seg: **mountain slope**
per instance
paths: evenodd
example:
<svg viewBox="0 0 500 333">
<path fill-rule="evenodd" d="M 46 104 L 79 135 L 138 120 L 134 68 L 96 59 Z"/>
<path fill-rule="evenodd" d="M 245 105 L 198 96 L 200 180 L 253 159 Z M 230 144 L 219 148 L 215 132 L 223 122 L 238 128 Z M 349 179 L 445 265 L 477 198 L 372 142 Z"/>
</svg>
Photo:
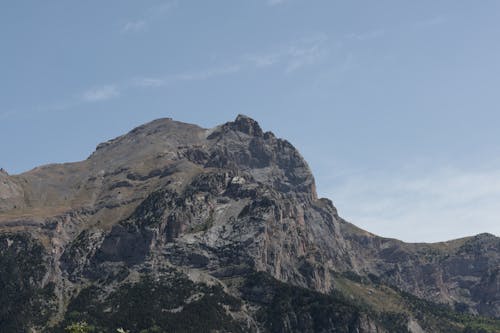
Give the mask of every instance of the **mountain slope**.
<svg viewBox="0 0 500 333">
<path fill-rule="evenodd" d="M 0 174 L 0 257 L 5 264 L 0 273 L 0 283 L 11 287 L 3 297 L 9 311 L 0 314 L 0 330 L 59 330 L 72 321 L 86 320 L 105 332 L 121 326 L 134 330 L 199 331 L 199 324 L 209 330 L 232 331 L 311 332 L 395 332 L 403 328 L 415 332 L 450 331 L 499 330 L 499 320 L 471 316 L 466 313 L 500 317 L 499 264 L 500 239 L 488 234 L 437 244 L 411 244 L 379 237 L 359 229 L 340 218 L 330 200 L 317 198 L 314 179 L 306 162 L 290 143 L 262 130 L 256 121 L 239 115 L 234 121 L 209 129 L 162 118 L 139 127 L 122 136 L 99 145 L 92 155 L 83 162 L 43 166 L 20 175 Z M 28 314 L 19 316 L 16 308 L 27 308 Z M 20 283 L 12 285 L 17 276 Z"/>
</svg>

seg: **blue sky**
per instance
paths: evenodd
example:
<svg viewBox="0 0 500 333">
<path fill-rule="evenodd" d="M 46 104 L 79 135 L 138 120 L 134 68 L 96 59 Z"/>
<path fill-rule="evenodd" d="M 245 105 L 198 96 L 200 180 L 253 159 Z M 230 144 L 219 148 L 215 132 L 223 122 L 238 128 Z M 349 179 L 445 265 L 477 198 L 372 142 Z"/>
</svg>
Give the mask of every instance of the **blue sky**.
<svg viewBox="0 0 500 333">
<path fill-rule="evenodd" d="M 236 0 L 192 1 L 188 0 L 112 1 L 21 1 L 0 3 L 0 166 L 12 173 L 20 173 L 41 164 L 82 160 L 90 154 L 98 143 L 119 135 L 142 123 L 163 116 L 208 127 L 231 120 L 240 112 L 254 117 L 263 127 L 292 142 L 307 159 L 316 177 L 319 194 L 332 199 L 343 217 L 372 232 L 409 241 L 437 241 L 484 232 L 500 233 L 500 2 L 492 0 L 474 1 L 433 1 Z"/>
</svg>

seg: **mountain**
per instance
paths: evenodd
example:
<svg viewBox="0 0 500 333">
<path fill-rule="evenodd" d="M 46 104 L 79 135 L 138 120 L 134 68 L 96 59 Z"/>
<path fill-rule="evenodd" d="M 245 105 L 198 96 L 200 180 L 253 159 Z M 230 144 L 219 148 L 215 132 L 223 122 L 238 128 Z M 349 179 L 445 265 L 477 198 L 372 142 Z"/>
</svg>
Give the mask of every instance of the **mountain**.
<svg viewBox="0 0 500 333">
<path fill-rule="evenodd" d="M 434 244 L 412 244 L 377 236 L 354 226 L 341 218 L 330 200 L 317 197 L 313 175 L 301 155 L 289 142 L 263 130 L 254 119 L 240 115 L 234 121 L 209 129 L 164 118 L 141 126 L 124 135 L 101 144 L 86 160 L 74 163 L 45 165 L 19 175 L 0 174 L 0 332 L 62 332 L 71 323 L 86 322 L 94 332 L 115 332 L 119 327 L 138 332 L 500 332 L 500 238 L 487 234 Z"/>
</svg>

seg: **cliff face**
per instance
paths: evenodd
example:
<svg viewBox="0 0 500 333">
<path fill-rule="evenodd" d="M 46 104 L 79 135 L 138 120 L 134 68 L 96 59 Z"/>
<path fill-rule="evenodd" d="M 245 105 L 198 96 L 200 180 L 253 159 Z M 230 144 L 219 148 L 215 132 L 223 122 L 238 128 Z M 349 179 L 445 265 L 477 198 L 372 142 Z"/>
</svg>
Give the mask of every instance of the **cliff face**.
<svg viewBox="0 0 500 333">
<path fill-rule="evenodd" d="M 499 238 L 487 234 L 438 244 L 409 244 L 379 237 L 359 229 L 340 218 L 330 200 L 317 198 L 314 179 L 306 162 L 290 143 L 262 130 L 255 120 L 239 115 L 236 120 L 209 130 L 167 119 L 156 120 L 100 145 L 86 161 L 44 166 L 20 175 L 0 174 L 0 258 L 14 267 L 0 271 L 1 286 L 10 285 L 16 276 L 27 277 L 26 283 L 15 287 L 1 300 L 11 308 L 36 303 L 44 315 L 13 316 L 13 309 L 0 314 L 2 328 L 61 330 L 69 322 L 85 320 L 105 331 L 121 326 L 137 331 L 157 328 L 161 331 L 196 331 L 197 325 L 218 331 L 333 332 L 435 331 L 443 324 L 452 332 L 479 327 L 496 330 L 497 320 L 468 317 L 467 313 L 500 317 Z M 448 304 L 462 315 L 443 307 L 436 313 L 433 302 Z M 27 290 L 25 298 L 15 298 L 16 290 Z M 39 268 L 23 263 L 29 259 L 35 261 Z M 26 248 L 36 252 L 36 257 L 26 254 Z M 183 318 L 192 325 L 181 326 Z"/>
<path fill-rule="evenodd" d="M 495 317 L 500 317 L 500 238 L 487 234 L 481 234 L 471 237 L 433 244 L 408 244 L 395 240 L 382 238 L 371 235 L 363 235 L 357 232 L 343 232 L 361 262 L 361 274 L 375 274 L 386 283 L 396 286 L 417 296 L 439 303 L 447 303 L 462 311 Z"/>
</svg>

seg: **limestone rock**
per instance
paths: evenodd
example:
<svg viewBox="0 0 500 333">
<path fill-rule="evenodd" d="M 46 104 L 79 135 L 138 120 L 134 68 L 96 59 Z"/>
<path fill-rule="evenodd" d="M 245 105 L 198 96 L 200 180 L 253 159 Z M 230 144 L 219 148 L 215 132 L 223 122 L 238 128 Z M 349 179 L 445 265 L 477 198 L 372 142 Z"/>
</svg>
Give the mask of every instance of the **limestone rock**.
<svg viewBox="0 0 500 333">
<path fill-rule="evenodd" d="M 98 312 L 90 314 L 78 305 L 109 312 L 110 317 L 122 320 L 115 307 L 124 306 L 124 294 L 132 299 L 136 288 L 158 288 L 177 301 L 167 304 L 151 295 L 154 306 L 168 306 L 163 324 L 172 329 L 182 316 L 195 316 L 194 306 L 205 304 L 207 311 L 214 311 L 214 330 L 306 332 L 337 331 L 343 332 L 438 331 L 441 324 L 451 326 L 450 332 L 460 332 L 464 324 L 445 312 L 431 311 L 436 304 L 448 304 L 451 308 L 445 311 L 500 317 L 500 238 L 486 234 L 437 244 L 411 244 L 370 234 L 343 220 L 330 200 L 317 197 L 314 178 L 305 160 L 289 142 L 262 130 L 255 120 L 240 114 L 234 121 L 209 129 L 174 121 L 168 118 L 156 120 L 100 145 L 86 160 L 74 163 L 46 165 L 13 177 L 0 171 L 0 233 L 5 239 L 0 259 L 12 258 L 13 252 L 8 252 L 8 240 L 21 233 L 44 249 L 39 262 L 45 274 L 32 280 L 32 290 L 45 290 L 50 301 L 44 304 L 49 321 L 28 320 L 23 324 L 27 328 L 60 331 L 70 319 L 103 320 Z M 9 315 L 0 314 L 0 322 L 11 323 Z M 191 286 L 193 292 L 174 285 Z M 0 276 L 0 282 L 14 277 Z M 500 324 L 492 318 L 492 328 Z M 265 316 L 266 311 L 276 316 Z"/>
</svg>

